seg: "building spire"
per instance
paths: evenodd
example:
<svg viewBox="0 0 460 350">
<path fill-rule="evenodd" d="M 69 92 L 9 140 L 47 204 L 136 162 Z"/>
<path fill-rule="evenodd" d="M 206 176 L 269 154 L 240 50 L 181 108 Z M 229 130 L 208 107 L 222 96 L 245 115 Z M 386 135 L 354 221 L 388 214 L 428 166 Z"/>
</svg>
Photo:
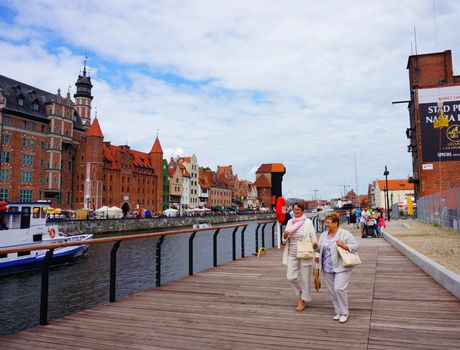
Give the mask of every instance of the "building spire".
<svg viewBox="0 0 460 350">
<path fill-rule="evenodd" d="M 86 68 L 87 58 L 88 60 L 87 52 L 85 52 L 85 58 L 84 63 L 83 76 L 86 76 Z"/>
</svg>

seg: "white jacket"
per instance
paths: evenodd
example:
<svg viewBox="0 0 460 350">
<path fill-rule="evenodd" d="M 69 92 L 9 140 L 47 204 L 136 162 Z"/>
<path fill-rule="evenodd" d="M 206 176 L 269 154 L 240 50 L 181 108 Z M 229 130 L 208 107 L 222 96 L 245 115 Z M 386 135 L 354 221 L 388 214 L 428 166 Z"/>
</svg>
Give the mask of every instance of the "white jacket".
<svg viewBox="0 0 460 350">
<path fill-rule="evenodd" d="M 335 242 L 339 239 L 343 241 L 348 245 L 349 251 L 353 253 L 357 252 L 358 248 L 358 244 L 353 236 L 350 232 L 339 227 L 339 228 L 334 238 L 334 242 L 331 247 L 331 252 L 332 264 L 334 272 L 341 272 L 346 271 L 351 269 L 351 267 L 344 267 L 342 258 L 338 252 L 336 243 Z M 328 231 L 326 231 L 321 234 L 318 244 L 320 262 L 319 264 L 321 272 L 322 270 L 322 256 L 324 243 L 328 235 Z"/>
<path fill-rule="evenodd" d="M 306 218 L 304 224 L 304 235 L 303 239 L 308 239 L 308 236 L 312 242 L 316 242 L 317 238 L 315 230 L 312 221 L 308 218 Z M 282 234 L 282 239 L 284 244 L 286 244 L 284 250 L 282 264 L 287 265 L 289 250 L 289 238 L 285 240 Z M 313 264 L 314 263 L 314 259 L 312 258 L 310 259 L 302 259 L 302 265 L 304 266 L 308 266 Z"/>
</svg>

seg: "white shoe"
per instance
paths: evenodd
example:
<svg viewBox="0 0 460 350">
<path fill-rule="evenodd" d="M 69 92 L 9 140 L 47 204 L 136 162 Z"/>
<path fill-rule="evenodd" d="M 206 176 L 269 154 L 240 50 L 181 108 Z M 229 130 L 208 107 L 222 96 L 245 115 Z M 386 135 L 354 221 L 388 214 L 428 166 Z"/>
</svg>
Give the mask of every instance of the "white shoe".
<svg viewBox="0 0 460 350">
<path fill-rule="evenodd" d="M 333 320 L 338 321 L 340 319 L 341 315 L 340 314 L 336 314 L 333 318 Z"/>
<path fill-rule="evenodd" d="M 348 319 L 349 315 L 348 314 L 346 315 L 340 315 L 339 322 L 341 323 L 345 323 Z"/>
</svg>

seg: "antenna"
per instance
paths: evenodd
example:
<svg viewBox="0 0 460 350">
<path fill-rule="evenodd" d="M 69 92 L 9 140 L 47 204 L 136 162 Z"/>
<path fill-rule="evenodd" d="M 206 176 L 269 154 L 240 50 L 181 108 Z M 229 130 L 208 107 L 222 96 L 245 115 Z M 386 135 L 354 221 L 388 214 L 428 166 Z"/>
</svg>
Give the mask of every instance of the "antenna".
<svg viewBox="0 0 460 350">
<path fill-rule="evenodd" d="M 415 48 L 415 55 L 416 55 L 418 54 L 417 45 L 416 31 L 416 27 L 414 25 L 414 32 Z"/>
<path fill-rule="evenodd" d="M 159 134 L 159 128 L 156 129 L 157 133 L 156 137 L 158 138 Z"/>
<path fill-rule="evenodd" d="M 413 55 L 413 45 L 412 41 L 410 42 L 411 46 L 411 55 Z"/>
</svg>

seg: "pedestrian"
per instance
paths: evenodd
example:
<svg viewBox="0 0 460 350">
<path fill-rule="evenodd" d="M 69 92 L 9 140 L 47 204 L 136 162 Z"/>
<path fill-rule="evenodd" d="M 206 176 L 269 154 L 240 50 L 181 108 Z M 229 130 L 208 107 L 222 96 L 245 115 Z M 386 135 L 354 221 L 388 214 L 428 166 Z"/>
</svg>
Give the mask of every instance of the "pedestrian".
<svg viewBox="0 0 460 350">
<path fill-rule="evenodd" d="M 283 257 L 283 264 L 287 266 L 287 279 L 295 294 L 299 299 L 296 310 L 301 311 L 305 309 L 306 303 L 312 301 L 310 283 L 311 267 L 314 262 L 314 258 L 304 259 L 297 258 L 297 246 L 300 241 L 304 239 L 311 240 L 313 247 L 317 246 L 317 237 L 311 220 L 304 215 L 304 205 L 297 201 L 293 206 L 294 217 L 288 221 L 286 228 L 283 234 L 283 238 L 286 242 Z"/>
<path fill-rule="evenodd" d="M 343 261 L 336 247 L 340 247 L 353 253 L 358 250 L 358 245 L 355 239 L 351 233 L 339 227 L 340 219 L 340 215 L 334 212 L 326 216 L 325 223 L 327 230 L 321 234 L 318 244 L 317 251 L 319 251 L 319 257 L 315 259 L 319 264 L 320 269 L 323 273 L 330 298 L 334 307 L 335 315 L 332 319 L 343 323 L 349 319 L 349 312 L 347 291 L 347 287 L 352 274 L 352 268 L 343 266 Z"/>
<path fill-rule="evenodd" d="M 352 231 L 354 231 L 356 225 L 357 219 L 355 209 L 353 209 L 350 214 L 350 222 Z"/>
</svg>

